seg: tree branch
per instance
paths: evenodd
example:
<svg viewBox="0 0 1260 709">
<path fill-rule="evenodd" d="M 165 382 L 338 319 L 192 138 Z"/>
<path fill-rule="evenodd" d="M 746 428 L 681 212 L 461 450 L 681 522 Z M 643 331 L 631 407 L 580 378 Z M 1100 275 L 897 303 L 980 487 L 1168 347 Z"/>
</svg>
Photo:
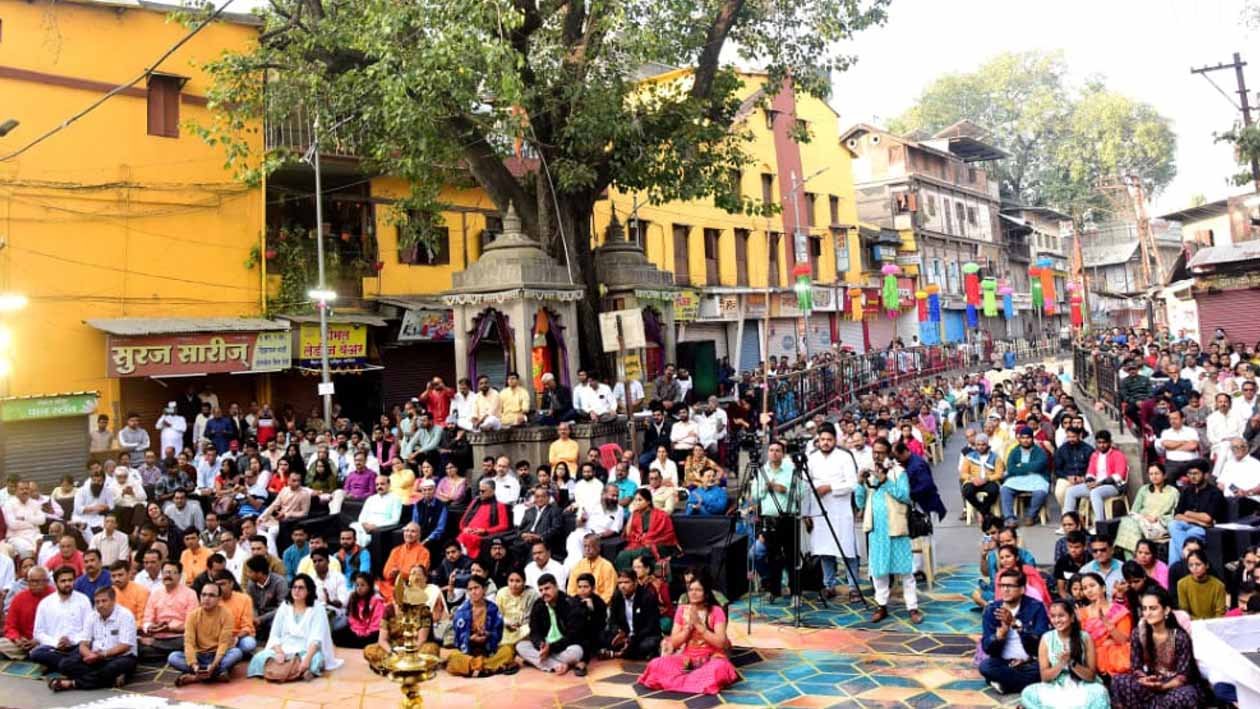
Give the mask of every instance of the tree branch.
<svg viewBox="0 0 1260 709">
<path fill-rule="evenodd" d="M 695 99 L 706 100 L 710 98 L 712 87 L 718 71 L 721 50 L 736 20 L 744 5 L 744 0 L 726 0 L 718 11 L 707 34 L 705 44 L 695 67 L 693 83 L 690 94 Z M 710 112 L 715 115 L 719 107 L 711 106 Z"/>
<path fill-rule="evenodd" d="M 484 188 L 500 211 L 506 211 L 509 201 L 513 204 L 528 233 L 538 234 L 539 217 L 537 205 L 526 192 L 521 184 L 511 173 L 493 147 L 485 140 L 484 136 L 466 116 L 454 116 L 449 121 L 450 128 L 463 146 L 462 150 L 464 158 L 473 177 Z"/>
</svg>

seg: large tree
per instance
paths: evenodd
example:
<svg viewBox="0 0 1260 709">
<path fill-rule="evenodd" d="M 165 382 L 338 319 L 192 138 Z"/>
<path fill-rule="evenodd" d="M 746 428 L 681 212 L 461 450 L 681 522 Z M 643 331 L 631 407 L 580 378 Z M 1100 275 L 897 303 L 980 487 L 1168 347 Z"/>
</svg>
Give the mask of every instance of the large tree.
<svg viewBox="0 0 1260 709">
<path fill-rule="evenodd" d="M 559 259 L 571 259 L 588 292 L 582 315 L 584 360 L 600 350 L 591 312 L 597 290 L 590 246 L 590 220 L 595 200 L 610 186 L 646 192 L 653 201 L 710 198 L 729 211 L 768 209 L 738 193 L 728 176 L 748 163 L 746 131 L 732 129 L 736 111 L 751 92 L 723 59 L 755 62 L 766 69 L 765 96 L 773 95 L 790 76 L 797 90 L 825 98 L 831 71 L 843 71 L 854 59 L 837 50 L 839 43 L 864 27 L 884 20 L 884 0 L 356 0 L 269 0 L 257 49 L 225 56 L 208 67 L 217 79 L 210 99 L 224 118 L 206 133 L 210 139 L 228 141 L 231 155 L 248 179 L 293 157 L 279 152 L 258 164 L 234 138 L 241 127 L 256 119 L 283 120 L 299 105 L 327 126 L 344 121 L 366 170 L 403 177 L 413 189 L 396 214 L 435 215 L 440 211 L 440 187 L 470 176 L 503 211 L 512 203 L 528 231 Z M 503 161 L 520 142 L 538 156 L 540 169 L 516 176 Z M 688 67 L 690 73 L 670 80 L 644 81 L 644 67 Z M 404 224 L 407 239 L 431 239 L 433 219 L 421 217 Z"/>
<path fill-rule="evenodd" d="M 990 131 L 989 139 L 1012 155 L 991 165 L 1005 199 L 1028 205 L 1057 207 L 1079 220 L 1110 206 L 1103 185 L 1129 175 L 1140 178 L 1152 195 L 1170 183 L 1175 174 L 1175 135 L 1168 120 L 1150 106 L 1109 90 L 1096 78 L 1074 87 L 1061 54 L 1032 51 L 1000 54 L 969 73 L 944 75 L 928 85 L 915 105 L 889 125 L 896 132 L 930 134 L 965 118 Z"/>
</svg>

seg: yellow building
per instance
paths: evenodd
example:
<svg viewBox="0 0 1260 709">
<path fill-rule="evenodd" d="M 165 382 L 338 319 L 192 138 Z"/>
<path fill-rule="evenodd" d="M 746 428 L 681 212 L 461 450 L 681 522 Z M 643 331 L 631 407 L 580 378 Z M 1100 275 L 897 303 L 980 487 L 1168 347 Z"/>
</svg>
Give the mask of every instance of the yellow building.
<svg viewBox="0 0 1260 709">
<path fill-rule="evenodd" d="M 114 426 L 129 407 L 142 411 L 145 427 L 154 425 L 161 405 L 200 379 L 168 380 L 163 375 L 252 368 L 257 342 L 274 323 L 255 322 L 263 311 L 261 269 L 246 264 L 261 238 L 264 191 L 234 181 L 222 152 L 193 133 L 191 124 L 208 122 L 208 78 L 197 65 L 229 49 L 245 49 L 257 34 L 251 17 L 230 15 L 205 29 L 159 65 L 154 74 L 119 93 L 63 129 L 41 137 L 121 83 L 132 79 L 189 31 L 167 12 L 139 4 L 40 0 L 0 4 L 0 93 L 6 97 L 0 118 L 19 122 L 0 142 L 0 291 L 25 294 L 30 301 L 23 310 L 3 316 L 13 342 L 0 417 L 9 452 L 0 466 L 8 473 L 33 473 L 42 480 L 82 469 L 90 412 L 110 414 Z M 265 377 L 222 377 L 224 395 L 246 402 L 258 395 Z M 241 362 L 242 344 L 250 354 Z"/>
</svg>

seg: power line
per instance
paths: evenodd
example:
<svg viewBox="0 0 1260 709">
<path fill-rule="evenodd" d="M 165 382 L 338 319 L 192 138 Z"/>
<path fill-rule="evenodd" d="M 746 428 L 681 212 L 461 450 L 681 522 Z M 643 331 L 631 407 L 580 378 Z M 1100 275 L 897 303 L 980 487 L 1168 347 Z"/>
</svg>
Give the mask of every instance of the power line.
<svg viewBox="0 0 1260 709">
<path fill-rule="evenodd" d="M 183 283 L 187 284 L 217 288 L 224 288 L 225 284 L 221 282 L 210 282 L 139 271 L 108 266 L 98 263 L 74 259 L 10 244 L 7 248 L 18 251 L 60 262 L 124 274 Z"/>
<path fill-rule="evenodd" d="M 17 157 L 78 121 L 110 99 L 148 77 L 170 56 L 212 22 L 218 18 L 234 0 L 226 0 L 222 5 L 168 49 L 156 60 L 130 81 L 115 87 L 85 108 L 39 136 L 19 149 L 0 157 L 0 162 L 9 161 Z"/>
</svg>

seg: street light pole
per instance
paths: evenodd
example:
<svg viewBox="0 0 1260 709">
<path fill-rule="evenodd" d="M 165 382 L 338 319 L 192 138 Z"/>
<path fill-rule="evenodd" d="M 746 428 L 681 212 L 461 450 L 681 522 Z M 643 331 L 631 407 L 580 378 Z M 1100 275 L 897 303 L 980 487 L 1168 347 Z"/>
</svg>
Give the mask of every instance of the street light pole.
<svg viewBox="0 0 1260 709">
<path fill-rule="evenodd" d="M 322 187 L 319 148 L 319 120 L 317 116 L 313 123 L 311 153 L 314 172 L 315 194 L 316 236 L 318 271 L 318 302 L 320 333 L 321 384 L 319 388 L 322 395 L 323 405 L 323 417 L 326 430 L 332 430 L 332 391 L 328 350 L 328 310 L 330 298 L 326 278 L 323 232 L 322 195 Z"/>
<path fill-rule="evenodd" d="M 791 187 L 789 194 L 794 212 L 793 250 L 794 254 L 793 262 L 796 263 L 797 245 L 804 235 L 805 240 L 804 256 L 807 263 L 810 258 L 808 240 L 808 236 L 803 234 L 800 221 L 799 194 L 800 189 L 804 187 L 806 183 L 824 172 L 829 168 L 825 166 L 812 174 L 798 181 L 795 171 L 790 171 Z M 807 367 L 809 366 L 809 320 L 810 312 L 802 310 L 802 332 L 804 353 Z M 812 289 L 813 275 L 811 268 L 810 287 Z M 793 284 L 793 289 L 797 289 L 797 284 Z"/>
</svg>

